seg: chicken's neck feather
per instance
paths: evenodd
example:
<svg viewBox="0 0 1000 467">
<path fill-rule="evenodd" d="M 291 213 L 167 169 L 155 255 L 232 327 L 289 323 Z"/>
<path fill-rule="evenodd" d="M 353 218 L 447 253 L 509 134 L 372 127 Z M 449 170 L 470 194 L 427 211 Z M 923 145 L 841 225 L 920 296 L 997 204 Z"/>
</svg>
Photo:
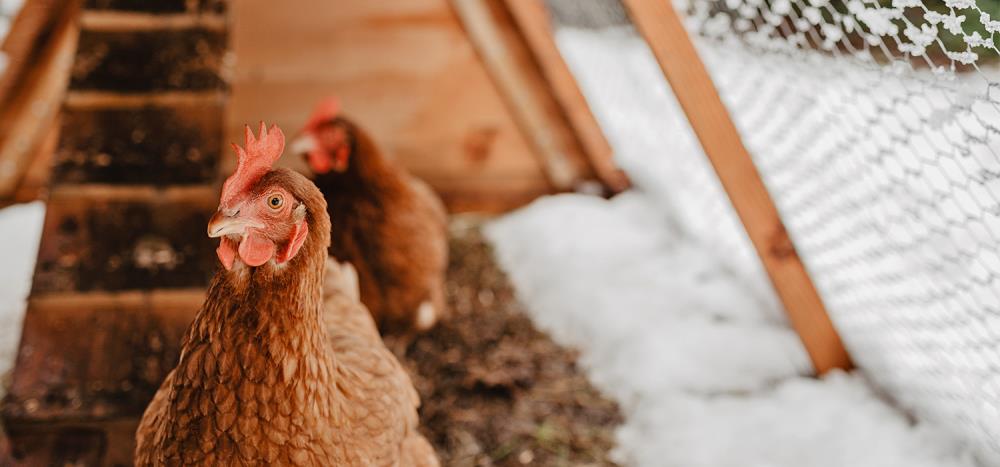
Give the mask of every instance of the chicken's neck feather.
<svg viewBox="0 0 1000 467">
<path fill-rule="evenodd" d="M 405 176 L 393 162 L 387 159 L 372 137 L 363 129 L 345 118 L 340 118 L 341 123 L 345 125 L 351 136 L 351 147 L 348 165 L 344 172 L 331 171 L 325 174 L 316 175 L 315 182 L 329 198 L 342 198 L 345 194 L 349 200 L 359 197 L 372 197 L 391 196 L 403 190 Z M 334 194 L 340 196 L 329 196 Z"/>
<path fill-rule="evenodd" d="M 335 382 L 336 362 L 322 318 L 322 282 L 329 241 L 330 223 L 319 191 L 312 187 L 307 204 L 310 213 L 308 237 L 298 255 L 287 263 L 280 266 L 270 262 L 258 268 L 237 267 L 230 271 L 219 271 L 210 285 L 205 302 L 185 336 L 174 380 L 175 400 L 188 400 L 196 407 L 214 407 L 202 413 L 200 419 L 213 419 L 222 430 L 236 429 L 240 423 L 254 424 L 264 420 L 277 425 L 293 423 L 300 429 L 309 430 L 338 418 L 334 412 L 339 405 Z M 193 422 L 192 418 L 176 413 L 177 419 Z"/>
</svg>

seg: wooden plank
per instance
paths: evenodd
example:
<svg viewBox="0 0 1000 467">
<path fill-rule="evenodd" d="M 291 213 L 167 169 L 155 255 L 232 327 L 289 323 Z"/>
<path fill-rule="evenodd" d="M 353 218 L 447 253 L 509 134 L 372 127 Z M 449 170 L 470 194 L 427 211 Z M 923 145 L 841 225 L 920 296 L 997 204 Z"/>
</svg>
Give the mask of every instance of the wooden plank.
<svg viewBox="0 0 1000 467">
<path fill-rule="evenodd" d="M 228 0 L 85 0 L 84 8 L 88 10 L 119 11 L 154 13 L 168 14 L 173 13 L 194 12 L 222 14 L 227 12 Z"/>
<path fill-rule="evenodd" d="M 2 406 L 5 421 L 13 425 L 54 423 L 62 421 L 93 421 L 140 416 L 165 375 L 176 364 L 182 335 L 203 302 L 203 289 L 182 289 L 169 291 L 131 291 L 119 293 L 74 293 L 35 295 L 29 301 L 13 382 Z"/>
<path fill-rule="evenodd" d="M 219 101 L 206 104 L 127 108 L 105 108 L 97 109 L 65 108 L 62 118 L 62 135 L 54 160 L 52 175 L 54 183 L 152 184 L 157 185 L 209 183 L 215 182 L 219 157 L 223 152 L 224 105 Z"/>
<path fill-rule="evenodd" d="M 539 65 L 553 95 L 557 100 L 573 128 L 597 176 L 613 194 L 626 190 L 630 186 L 630 182 L 624 172 L 615 164 L 613 151 L 579 87 L 575 78 L 562 56 L 555 41 L 552 30 L 552 24 L 548 9 L 543 0 L 504 0 L 506 5 Z"/>
<path fill-rule="evenodd" d="M 134 92 L 140 93 L 158 91 L 199 90 L 203 91 L 225 89 L 226 83 L 224 77 L 228 41 L 225 29 L 191 28 L 187 29 L 81 30 L 70 86 L 76 90 Z"/>
<path fill-rule="evenodd" d="M 753 161 L 678 15 L 670 3 L 662 0 L 623 0 L 630 16 L 650 47 L 713 166 L 763 263 L 793 326 L 801 338 L 817 372 L 821 374 L 836 368 L 845 369 L 851 366 L 850 358 L 826 311 L 822 301 L 786 231 L 779 213 Z"/>
<path fill-rule="evenodd" d="M 135 417 L 127 417 L 122 419 L 91 421 L 79 421 L 32 423 L 28 421 L 5 427 L 10 436 L 12 456 L 11 463 L 0 462 L 0 465 L 20 467 L 35 466 L 103 466 L 114 467 L 132 465 L 135 446 L 135 432 L 140 421 Z"/>
<path fill-rule="evenodd" d="M 41 141 L 37 149 L 30 158 L 30 162 L 13 195 L 12 202 L 17 203 L 23 203 L 45 198 L 51 172 L 51 163 L 58 143 L 59 133 L 59 116 L 49 127 L 45 137 Z"/>
<path fill-rule="evenodd" d="M 81 16 L 81 26 L 82 30 L 109 32 L 138 31 L 147 31 L 171 29 L 192 29 L 225 30 L 227 26 L 227 16 L 222 14 L 199 14 L 195 13 L 161 14 L 93 10 L 84 12 Z"/>
<path fill-rule="evenodd" d="M 122 93 L 110 91 L 83 91 L 71 90 L 66 94 L 65 107 L 76 110 L 115 109 L 132 109 L 157 106 L 165 107 L 172 106 L 223 105 L 227 96 L 221 91 L 170 91 L 146 93 Z"/>
<path fill-rule="evenodd" d="M 78 33 L 76 19 L 77 9 L 67 8 L 62 13 L 59 23 L 41 55 L 36 66 L 24 76 L 10 102 L 0 115 L 0 198 L 11 197 L 29 164 L 29 160 L 55 119 L 69 78 L 69 73 L 77 43 Z"/>
<path fill-rule="evenodd" d="M 219 263 L 213 254 L 217 244 L 205 235 L 205 226 L 217 207 L 218 197 L 209 189 L 148 190 L 143 188 L 108 187 L 103 195 L 88 184 L 75 190 L 62 185 L 54 189 L 47 208 L 32 287 L 32 295 L 68 292 L 101 291 L 160 288 L 171 289 L 205 287 Z M 199 192 L 213 194 L 190 199 L 191 195 Z"/>
<path fill-rule="evenodd" d="M 219 197 L 217 189 L 207 185 L 158 187 L 147 185 L 116 185 L 94 184 L 79 185 L 65 184 L 51 188 L 50 201 L 54 203 L 71 203 L 78 202 L 82 199 L 98 202 L 111 202 L 115 201 L 126 202 L 157 203 L 188 203 L 214 210 L 217 206 Z"/>
<path fill-rule="evenodd" d="M 9 100 L 16 85 L 21 82 L 25 71 L 30 65 L 43 44 L 45 35 L 58 20 L 60 11 L 67 6 L 67 0 L 34 0 L 25 2 L 11 24 L 10 29 L 0 45 L 0 52 L 7 56 L 7 64 L 4 71 L 0 72 L 0 108 L 4 108 Z"/>
<path fill-rule="evenodd" d="M 570 190 L 590 176 L 582 151 L 572 131 L 563 119 L 561 112 L 548 87 L 534 63 L 529 50 L 499 0 L 451 0 L 451 4 L 462 21 L 465 30 L 498 88 L 505 98 L 522 132 L 532 143 L 550 181 L 555 188 L 563 191 Z"/>
</svg>

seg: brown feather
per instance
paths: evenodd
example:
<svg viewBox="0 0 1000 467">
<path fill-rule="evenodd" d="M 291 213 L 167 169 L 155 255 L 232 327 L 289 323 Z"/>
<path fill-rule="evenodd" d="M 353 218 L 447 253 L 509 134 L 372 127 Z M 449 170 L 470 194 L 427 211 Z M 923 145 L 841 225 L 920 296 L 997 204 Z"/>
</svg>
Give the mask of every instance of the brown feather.
<svg viewBox="0 0 1000 467">
<path fill-rule="evenodd" d="M 362 302 L 368 307 L 382 332 L 424 331 L 447 313 L 444 290 L 444 278 L 448 260 L 447 217 L 443 204 L 431 188 L 385 157 L 368 134 L 349 120 L 339 116 L 334 124 L 343 125 L 350 136 L 351 150 L 350 161 L 346 171 L 316 175 L 314 180 L 326 197 L 333 228 L 333 240 L 329 255 L 356 266 L 359 277 Z M 430 322 L 420 323 L 418 311 L 425 302 L 433 307 L 434 317 Z"/>
</svg>

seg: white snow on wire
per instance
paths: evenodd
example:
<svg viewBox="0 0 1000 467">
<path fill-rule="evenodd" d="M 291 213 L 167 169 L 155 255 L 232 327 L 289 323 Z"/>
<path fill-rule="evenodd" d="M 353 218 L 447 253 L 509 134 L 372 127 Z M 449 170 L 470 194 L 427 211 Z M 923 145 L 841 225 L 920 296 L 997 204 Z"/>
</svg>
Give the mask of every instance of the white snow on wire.
<svg viewBox="0 0 1000 467">
<path fill-rule="evenodd" d="M 610 200 L 572 194 L 548 197 L 490 224 L 486 230 L 498 257 L 536 324 L 561 343 L 581 350 L 581 364 L 597 387 L 621 404 L 626 420 L 617 433 L 616 460 L 628 466 L 739 467 L 944 467 L 977 465 L 972 449 L 932 423 L 912 420 L 880 397 L 861 374 L 834 373 L 820 380 L 809 378 L 810 364 L 799 340 L 785 322 L 772 290 L 729 209 L 704 191 L 720 191 L 707 166 L 678 168 L 679 164 L 704 164 L 691 130 L 668 131 L 687 126 L 663 123 L 684 118 L 644 45 L 626 30 L 592 31 L 561 30 L 558 41 L 636 188 Z M 611 66 L 608 57 L 631 63 L 627 72 Z M 601 92 L 609 88 L 634 90 L 630 93 Z M 710 241 L 700 233 L 716 230 Z"/>
<path fill-rule="evenodd" d="M 0 270 L 0 375 L 6 374 L 12 367 L 16 356 L 25 309 L 38 249 L 45 209 L 43 202 L 36 202 L 28 204 L 17 205 L 0 210 L 0 236 L 3 240 L 0 244 L 0 256 L 3 260 L 3 266 Z"/>
</svg>

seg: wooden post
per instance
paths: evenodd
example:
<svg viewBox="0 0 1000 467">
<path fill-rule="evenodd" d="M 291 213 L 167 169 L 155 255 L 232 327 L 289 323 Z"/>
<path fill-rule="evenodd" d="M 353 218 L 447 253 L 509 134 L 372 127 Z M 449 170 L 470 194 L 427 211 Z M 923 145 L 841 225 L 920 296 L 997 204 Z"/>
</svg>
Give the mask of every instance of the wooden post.
<svg viewBox="0 0 1000 467">
<path fill-rule="evenodd" d="M 22 74 L 11 87 L 13 93 L 0 112 L 0 199 L 12 197 L 30 163 L 30 157 L 35 154 L 55 119 L 68 81 L 79 34 L 77 22 L 78 4 L 74 1 L 66 2 L 65 8 L 59 11 L 60 15 L 46 43 L 38 48 L 39 54 L 36 62 L 21 68 Z"/>
<path fill-rule="evenodd" d="M 614 164 L 613 151 L 579 87 L 574 76 L 564 60 L 553 37 L 551 20 L 548 9 L 543 0 L 506 0 L 505 5 L 518 27 L 521 34 L 539 66 L 553 94 L 576 133 L 596 175 L 606 186 L 611 193 L 618 193 L 628 188 L 630 183 L 625 173 Z"/>
<path fill-rule="evenodd" d="M 558 104 L 552 96 L 531 55 L 529 48 L 524 42 L 500 0 L 450 0 L 451 4 L 489 73 L 507 102 L 522 132 L 535 148 L 548 178 L 553 187 L 560 191 L 573 190 L 577 184 L 588 177 L 587 161 L 570 125 L 565 121 Z"/>
<path fill-rule="evenodd" d="M 650 47 L 728 195 L 764 265 L 793 326 L 801 338 L 817 372 L 821 374 L 833 369 L 848 369 L 851 365 L 850 359 L 826 311 L 822 301 L 788 235 L 775 205 L 741 138 L 675 10 L 668 0 L 623 0 L 630 16 Z"/>
</svg>

